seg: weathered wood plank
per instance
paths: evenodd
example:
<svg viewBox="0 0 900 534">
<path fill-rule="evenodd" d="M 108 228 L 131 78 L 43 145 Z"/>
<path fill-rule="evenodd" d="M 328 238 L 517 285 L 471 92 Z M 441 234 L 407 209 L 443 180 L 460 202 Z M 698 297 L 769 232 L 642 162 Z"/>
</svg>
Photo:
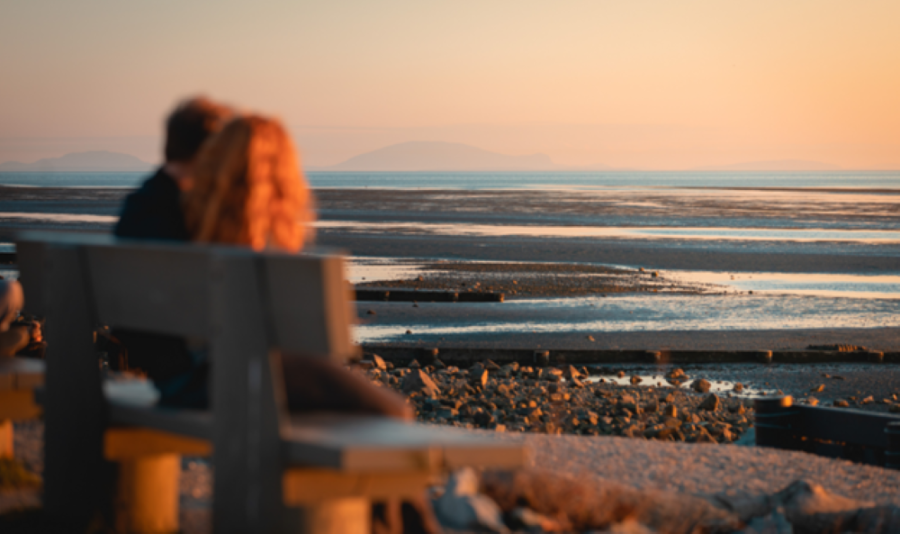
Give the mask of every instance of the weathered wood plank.
<svg viewBox="0 0 900 534">
<path fill-rule="evenodd" d="M 324 469 L 289 469 L 283 475 L 284 495 L 285 506 L 302 506 L 347 497 L 365 497 L 375 501 L 393 498 L 420 498 L 424 488 L 433 481 L 434 473 L 426 470 L 379 473 L 349 473 Z"/>
<path fill-rule="evenodd" d="M 154 245 L 87 246 L 86 251 L 90 268 L 93 294 L 100 322 L 107 325 L 165 334 L 204 337 L 208 336 L 209 314 L 209 296 L 208 292 L 209 252 L 202 248 L 153 246 Z"/>
<path fill-rule="evenodd" d="M 344 279 L 344 266 L 342 258 L 335 256 L 304 256 L 271 254 L 263 257 L 264 267 L 263 275 L 266 283 L 267 298 L 271 306 L 271 319 L 275 328 L 272 343 L 286 353 L 297 352 L 307 355 L 329 357 L 341 360 L 358 354 L 358 347 L 351 342 L 349 327 L 354 315 Z"/>
<path fill-rule="evenodd" d="M 797 415 L 792 418 L 792 430 L 795 434 L 825 440 L 829 440 L 882 448 L 887 448 L 889 444 L 885 428 L 890 422 L 900 422 L 900 417 L 881 413 L 843 408 L 817 407 L 801 405 L 795 405 L 791 408 Z"/>
<path fill-rule="evenodd" d="M 221 253 L 213 258 L 210 276 L 212 321 L 211 355 L 214 362 L 212 366 L 212 406 L 219 417 L 214 418 L 212 429 L 213 458 L 216 471 L 214 481 L 213 526 L 217 532 L 273 532 L 281 529 L 285 519 L 282 494 L 282 479 L 281 414 L 285 412 L 280 364 L 271 365 L 270 341 L 267 334 L 270 320 L 259 282 L 258 258 L 247 255 Z"/>
<path fill-rule="evenodd" d="M 35 403 L 33 391 L 27 390 L 8 390 L 0 391 L 0 421 L 5 419 L 18 420 L 25 420 L 37 418 L 41 415 L 42 411 L 41 407 Z"/>
<path fill-rule="evenodd" d="M 107 460 L 114 461 L 134 460 L 147 456 L 173 454 L 192 456 L 210 456 L 212 452 L 212 447 L 209 441 L 147 428 L 133 427 L 108 428 L 104 436 L 104 455 Z"/>
<path fill-rule="evenodd" d="M 9 358 L 0 360 L 0 391 L 11 390 L 30 390 L 43 385 L 46 366 L 44 362 L 45 361 L 25 358 Z"/>
<path fill-rule="evenodd" d="M 46 390 L 44 407 L 45 437 L 44 509 L 48 516 L 76 525 L 85 525 L 100 513 L 110 513 L 105 497 L 111 494 L 111 466 L 102 459 L 102 442 L 105 425 L 105 408 L 101 390 L 100 375 L 92 337 L 94 311 L 90 305 L 87 280 L 78 247 L 54 244 L 45 250 L 46 269 L 44 277 L 49 303 L 47 314 Z"/>
<path fill-rule="evenodd" d="M 439 470 L 449 465 L 492 465 L 500 461 L 502 466 L 519 466 L 525 460 L 522 445 L 499 441 L 461 430 L 431 425 L 415 424 L 380 417 L 334 414 L 294 415 L 290 430 L 286 435 L 289 461 L 294 465 L 309 465 L 356 472 Z"/>
<path fill-rule="evenodd" d="M 119 380 L 109 381 L 104 385 L 104 394 L 108 404 L 109 423 L 113 425 L 136 426 L 203 440 L 210 440 L 212 435 L 212 412 L 155 406 L 158 396 L 149 383 L 143 380 Z"/>
</svg>

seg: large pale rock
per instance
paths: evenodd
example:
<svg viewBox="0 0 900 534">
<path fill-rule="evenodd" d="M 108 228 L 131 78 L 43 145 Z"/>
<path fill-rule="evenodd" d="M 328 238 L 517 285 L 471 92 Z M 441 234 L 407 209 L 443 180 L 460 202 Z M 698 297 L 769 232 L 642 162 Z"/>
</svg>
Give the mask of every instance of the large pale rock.
<svg viewBox="0 0 900 534">
<path fill-rule="evenodd" d="M 363 361 L 371 362 L 372 366 L 376 369 L 383 370 L 387 370 L 387 366 L 385 361 L 379 355 L 372 353 L 374 354 L 368 354 Z"/>
<path fill-rule="evenodd" d="M 408 393 L 420 392 L 428 396 L 433 397 L 440 395 L 440 389 L 428 373 L 420 369 L 415 369 L 405 376 L 401 387 L 404 393 Z"/>
<path fill-rule="evenodd" d="M 444 494 L 434 502 L 435 513 L 440 523 L 447 527 L 458 530 L 470 530 L 505 533 L 509 532 L 502 519 L 502 512 L 498 505 L 488 496 L 478 493 L 479 480 L 475 472 L 469 467 L 456 472 L 450 476 Z"/>
<path fill-rule="evenodd" d="M 746 528 L 738 534 L 794 534 L 793 527 L 783 514 L 783 510 L 779 509 L 769 515 L 764 517 L 754 517 L 748 524 Z"/>
</svg>

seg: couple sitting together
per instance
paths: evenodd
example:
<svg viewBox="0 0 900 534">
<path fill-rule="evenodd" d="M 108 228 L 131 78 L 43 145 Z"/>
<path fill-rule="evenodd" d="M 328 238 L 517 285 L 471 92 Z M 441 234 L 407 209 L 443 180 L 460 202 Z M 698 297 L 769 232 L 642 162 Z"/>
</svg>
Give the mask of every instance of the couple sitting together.
<svg viewBox="0 0 900 534">
<path fill-rule="evenodd" d="M 313 234 L 310 224 L 314 217 L 311 191 L 302 175 L 292 141 L 280 121 L 258 115 L 240 114 L 201 97 L 180 104 L 166 122 L 165 164 L 135 192 L 127 197 L 114 235 L 125 238 L 200 242 L 246 246 L 258 250 L 273 248 L 291 252 L 301 251 Z M 326 359 L 285 358 L 283 362 L 289 410 L 334 410 L 381 414 L 408 419 L 412 416 L 410 408 L 400 396 L 371 384 L 368 380 Z M 161 393 L 160 404 L 203 409 L 208 403 L 208 367 L 203 346 L 193 347 L 187 339 L 118 330 L 112 333 L 126 348 L 128 367 L 144 371 Z"/>
<path fill-rule="evenodd" d="M 256 250 L 272 248 L 290 252 L 300 251 L 312 237 L 313 199 L 303 175 L 291 139 L 280 122 L 263 116 L 242 114 L 199 97 L 180 104 L 166 122 L 165 164 L 135 192 L 128 196 L 114 234 L 121 238 L 203 242 L 246 246 Z M 366 378 L 329 360 L 310 358 L 282 358 L 287 405 L 291 412 L 318 410 L 376 414 L 411 420 L 413 412 L 401 396 L 370 383 Z M 128 368 L 143 370 L 160 392 L 160 404 L 190 408 L 206 408 L 209 402 L 209 368 L 205 348 L 182 338 L 115 329 L 113 335 L 126 347 Z M 424 495 L 401 503 L 396 500 L 373 506 L 373 531 L 380 534 L 441 532 Z"/>
</svg>

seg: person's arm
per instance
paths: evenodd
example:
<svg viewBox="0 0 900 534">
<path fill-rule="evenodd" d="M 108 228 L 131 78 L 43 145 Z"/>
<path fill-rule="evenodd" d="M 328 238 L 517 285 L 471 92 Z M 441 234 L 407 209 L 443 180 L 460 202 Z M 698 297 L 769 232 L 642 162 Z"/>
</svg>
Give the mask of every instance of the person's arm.
<svg viewBox="0 0 900 534">
<path fill-rule="evenodd" d="M 388 416 L 406 420 L 413 419 L 413 411 L 402 396 L 386 389 L 376 386 L 360 374 L 349 370 L 330 360 L 304 357 L 284 357 L 283 362 L 285 389 L 289 411 L 294 412 L 317 411 L 334 411 Z"/>
</svg>

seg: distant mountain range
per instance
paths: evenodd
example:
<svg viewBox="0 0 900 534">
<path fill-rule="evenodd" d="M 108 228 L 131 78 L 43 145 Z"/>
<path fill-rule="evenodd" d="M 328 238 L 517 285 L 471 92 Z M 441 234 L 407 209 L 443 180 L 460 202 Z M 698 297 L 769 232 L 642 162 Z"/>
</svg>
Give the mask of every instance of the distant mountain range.
<svg viewBox="0 0 900 534">
<path fill-rule="evenodd" d="M 698 167 L 691 170 L 708 171 L 816 171 L 839 170 L 838 166 L 822 162 L 802 160 L 774 160 L 770 161 L 761 161 L 749 162 L 727 165 Z"/>
<path fill-rule="evenodd" d="M 86 152 L 71 153 L 57 158 L 45 158 L 32 163 L 24 163 L 13 161 L 8 161 L 0 164 L 0 172 L 146 172 L 155 166 L 131 155 L 106 151 L 90 151 Z"/>
<path fill-rule="evenodd" d="M 531 171 L 554 170 L 575 170 L 576 168 L 555 164 L 548 155 L 538 153 L 529 155 L 515 156 L 497 153 L 461 143 L 437 142 L 408 142 L 392 145 L 353 157 L 337 165 L 326 167 L 308 167 L 311 171 L 372 171 L 392 172 L 415 171 Z M 609 169 L 604 166 L 596 166 L 591 169 Z"/>
<path fill-rule="evenodd" d="M 336 165 L 324 167 L 306 167 L 312 171 L 369 171 L 380 172 L 429 171 L 547 171 L 614 170 L 614 168 L 603 165 L 576 167 L 557 164 L 548 155 L 539 153 L 519 156 L 496 153 L 466 144 L 443 142 L 407 142 L 392 145 L 356 156 Z M 11 161 L 0 163 L 0 172 L 147 172 L 155 166 L 128 154 L 105 151 L 90 151 L 67 154 L 56 158 L 46 158 L 30 163 Z M 690 170 L 699 171 L 816 171 L 839 170 L 840 167 L 822 162 L 802 160 L 772 160 L 740 163 L 736 164 L 698 167 Z"/>
</svg>

